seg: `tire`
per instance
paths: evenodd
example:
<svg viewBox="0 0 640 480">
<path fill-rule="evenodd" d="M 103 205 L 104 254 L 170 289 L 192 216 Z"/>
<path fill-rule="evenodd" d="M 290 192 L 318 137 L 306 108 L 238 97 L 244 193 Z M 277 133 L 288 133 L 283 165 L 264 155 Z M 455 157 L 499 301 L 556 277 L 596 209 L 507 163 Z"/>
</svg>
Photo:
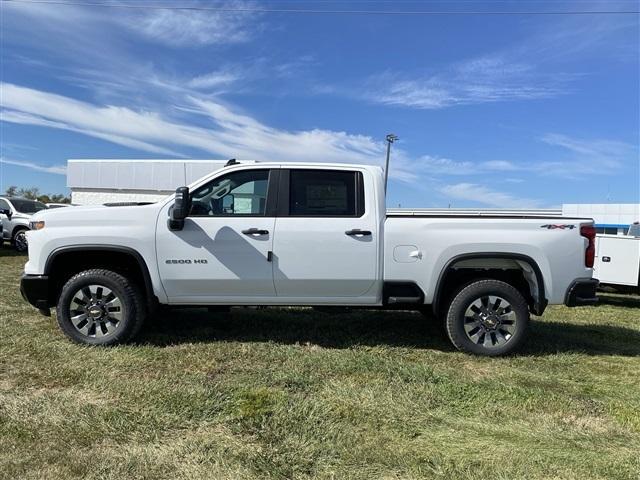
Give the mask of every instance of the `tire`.
<svg viewBox="0 0 640 480">
<path fill-rule="evenodd" d="M 446 319 L 446 328 L 448 337 L 456 348 L 462 351 L 483 356 L 499 356 L 507 354 L 518 348 L 525 338 L 530 318 L 527 302 L 517 289 L 506 283 L 495 280 L 478 280 L 464 287 L 456 294 L 448 308 Z"/>
<path fill-rule="evenodd" d="M 143 324 L 146 316 L 146 310 L 143 296 L 138 286 L 119 273 L 103 269 L 92 269 L 78 273 L 68 280 L 62 289 L 56 310 L 58 323 L 64 334 L 76 343 L 105 346 L 126 343 L 136 336 Z"/>
<path fill-rule="evenodd" d="M 19 228 L 14 232 L 12 240 L 12 244 L 15 250 L 20 253 L 28 251 L 28 244 L 26 236 L 28 229 L 24 228 Z"/>
</svg>

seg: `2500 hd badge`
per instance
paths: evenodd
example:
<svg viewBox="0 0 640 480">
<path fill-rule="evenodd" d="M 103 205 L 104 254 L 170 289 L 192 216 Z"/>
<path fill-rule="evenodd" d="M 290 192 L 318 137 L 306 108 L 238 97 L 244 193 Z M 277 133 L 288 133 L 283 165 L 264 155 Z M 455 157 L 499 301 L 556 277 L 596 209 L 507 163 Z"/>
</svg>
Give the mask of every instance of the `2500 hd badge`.
<svg viewBox="0 0 640 480">
<path fill-rule="evenodd" d="M 167 264 L 206 264 L 209 262 L 205 259 L 193 259 L 195 260 L 187 259 L 168 259 L 164 262 Z"/>
</svg>

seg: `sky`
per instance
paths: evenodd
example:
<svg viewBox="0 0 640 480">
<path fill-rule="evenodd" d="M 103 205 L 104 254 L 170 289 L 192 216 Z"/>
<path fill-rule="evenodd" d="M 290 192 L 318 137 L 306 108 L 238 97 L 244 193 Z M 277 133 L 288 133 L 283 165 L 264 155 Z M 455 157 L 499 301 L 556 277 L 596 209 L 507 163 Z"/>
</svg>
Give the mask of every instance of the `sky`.
<svg viewBox="0 0 640 480">
<path fill-rule="evenodd" d="M 564 203 L 640 203 L 640 16 L 631 12 L 640 10 L 639 0 L 503 1 L 336 1 L 276 0 L 272 1 L 62 0 L 55 4 L 0 0 L 1 43 L 0 124 L 0 189 L 37 186 L 44 193 L 67 193 L 65 168 L 69 158 L 184 158 L 384 164 L 386 133 L 395 133 L 400 139 L 392 146 L 388 206 L 412 207 L 554 208 Z M 109 8 L 81 3 L 111 3 Z M 567 14 L 532 14 L 547 11 Z"/>
</svg>

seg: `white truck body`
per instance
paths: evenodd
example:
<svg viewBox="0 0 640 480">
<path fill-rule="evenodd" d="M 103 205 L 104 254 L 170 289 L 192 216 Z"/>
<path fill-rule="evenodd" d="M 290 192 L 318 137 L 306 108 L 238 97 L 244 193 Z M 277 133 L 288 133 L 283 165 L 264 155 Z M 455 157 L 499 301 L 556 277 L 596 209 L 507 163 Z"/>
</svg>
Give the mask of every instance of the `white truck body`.
<svg viewBox="0 0 640 480">
<path fill-rule="evenodd" d="M 33 305 L 45 311 L 56 304 L 64 280 L 80 268 L 91 268 L 94 257 L 101 267 L 109 267 L 108 251 L 130 255 L 132 265 L 138 262 L 147 300 L 168 305 L 324 305 L 347 306 L 431 306 L 436 313 L 447 306 L 452 292 L 472 278 L 515 278 L 533 313 L 542 314 L 547 304 L 569 304 L 592 303 L 596 295 L 591 266 L 586 264 L 585 251 L 592 241 L 580 233 L 582 228 L 593 228 L 591 219 L 496 214 L 489 217 L 473 213 L 448 215 L 399 210 L 386 211 L 382 169 L 363 165 L 253 163 L 230 165 L 188 186 L 192 201 L 198 204 L 195 192 L 204 191 L 208 196 L 197 207 L 205 213 L 188 215 L 177 230 L 167 223 L 176 202 L 173 196 L 150 205 L 81 207 L 42 212 L 33 217 L 45 226 L 29 233 L 29 256 L 23 279 L 23 294 Z M 346 202 L 342 185 L 331 180 L 325 185 L 305 184 L 307 208 L 317 208 L 320 214 L 292 214 L 294 190 L 302 188 L 296 184 L 324 175 L 355 175 L 357 212 L 335 215 L 321 213 L 333 203 Z M 231 193 L 231 210 L 239 205 L 260 204 L 260 214 L 213 214 L 206 209 L 230 194 L 224 188 L 226 176 L 256 174 L 269 171 L 268 191 L 263 194 Z M 37 279 L 46 279 L 47 286 L 34 287 Z M 323 192 L 336 198 L 322 199 Z"/>
</svg>

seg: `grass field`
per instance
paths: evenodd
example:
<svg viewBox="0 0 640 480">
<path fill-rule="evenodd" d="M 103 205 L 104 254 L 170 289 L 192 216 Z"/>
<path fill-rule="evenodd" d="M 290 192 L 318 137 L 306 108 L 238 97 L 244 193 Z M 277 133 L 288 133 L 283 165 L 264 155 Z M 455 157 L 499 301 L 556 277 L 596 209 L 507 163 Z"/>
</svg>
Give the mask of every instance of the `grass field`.
<svg viewBox="0 0 640 480">
<path fill-rule="evenodd" d="M 409 312 L 362 311 L 327 314 L 308 309 L 236 309 L 218 316 L 196 309 L 175 311 L 149 321 L 138 344 L 114 348 L 91 348 L 70 344 L 58 330 L 55 320 L 38 315 L 18 294 L 19 273 L 26 258 L 0 249 L 0 479 L 122 479 L 145 478 L 210 479 L 306 478 L 337 479 L 404 478 L 535 479 L 640 478 L 640 296 L 603 295 L 600 306 L 584 308 L 553 307 L 533 322 L 527 346 L 516 356 L 499 359 L 477 358 L 458 353 L 423 316 Z"/>
</svg>

